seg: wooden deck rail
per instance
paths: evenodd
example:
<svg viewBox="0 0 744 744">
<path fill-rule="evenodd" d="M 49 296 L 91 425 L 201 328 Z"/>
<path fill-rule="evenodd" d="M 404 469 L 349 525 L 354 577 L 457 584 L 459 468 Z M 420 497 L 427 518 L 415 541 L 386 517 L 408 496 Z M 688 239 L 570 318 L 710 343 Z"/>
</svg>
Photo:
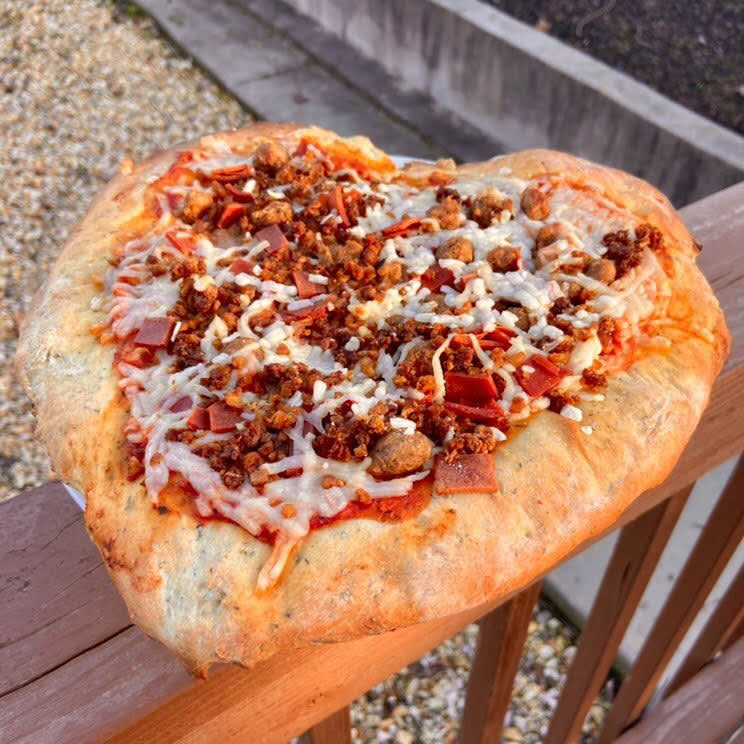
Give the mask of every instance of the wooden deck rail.
<svg viewBox="0 0 744 744">
<path fill-rule="evenodd" d="M 539 582 L 513 596 L 439 620 L 348 643 L 306 648 L 270 659 L 251 671 L 226 666 L 215 670 L 207 682 L 194 682 L 171 654 L 130 624 L 125 608 L 108 579 L 97 552 L 84 533 L 81 514 L 59 484 L 49 484 L 0 506 L 0 742 L 174 742 L 282 742 L 307 730 L 306 740 L 319 744 L 349 741 L 348 703 L 469 623 L 484 617 L 463 724 L 464 742 L 497 742 Z M 733 352 L 714 389 L 711 403 L 677 467 L 664 484 L 640 496 L 611 529 L 623 529 L 582 638 L 546 741 L 575 741 L 586 713 L 613 662 L 619 643 L 695 480 L 744 448 L 744 265 L 739 261 L 744 240 L 744 182 L 683 209 L 683 218 L 705 246 L 700 262 L 723 307 L 734 338 Z M 601 740 L 611 741 L 642 712 L 671 655 L 742 535 L 744 466 L 740 464 L 701 537 L 609 716 Z M 660 711 L 669 711 L 670 718 L 692 704 L 687 685 L 694 685 L 698 695 L 716 672 L 721 679 L 741 681 L 741 664 L 730 661 L 732 651 L 741 657 L 744 625 L 741 608 L 742 578 L 740 574 L 668 687 L 659 709 L 621 737 L 621 742 L 642 741 L 631 734 L 642 727 L 649 742 Z M 726 723 L 744 704 L 727 696 Z M 725 659 L 704 666 L 713 655 L 726 647 Z M 577 549 L 577 553 L 604 535 L 598 535 Z"/>
</svg>

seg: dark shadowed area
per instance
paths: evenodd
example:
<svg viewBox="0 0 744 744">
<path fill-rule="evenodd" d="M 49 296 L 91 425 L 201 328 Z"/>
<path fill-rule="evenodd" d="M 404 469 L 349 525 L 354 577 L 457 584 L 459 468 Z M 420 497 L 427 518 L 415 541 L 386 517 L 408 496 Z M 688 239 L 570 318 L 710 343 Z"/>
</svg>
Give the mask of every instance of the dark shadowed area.
<svg viewBox="0 0 744 744">
<path fill-rule="evenodd" d="M 646 84 L 677 102 L 733 130 L 744 133 L 744 3 L 739 0 L 699 0 L 695 2 L 670 2 L 666 0 L 486 0 L 497 8 L 585 52 Z"/>
</svg>

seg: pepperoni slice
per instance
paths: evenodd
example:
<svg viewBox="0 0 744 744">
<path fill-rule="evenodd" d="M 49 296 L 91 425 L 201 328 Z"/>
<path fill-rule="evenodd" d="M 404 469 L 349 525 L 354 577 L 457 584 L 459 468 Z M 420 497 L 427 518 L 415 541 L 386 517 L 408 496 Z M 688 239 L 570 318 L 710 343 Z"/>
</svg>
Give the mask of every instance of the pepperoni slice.
<svg viewBox="0 0 744 744">
<path fill-rule="evenodd" d="M 435 460 L 434 471 L 434 485 L 438 495 L 483 493 L 492 494 L 498 493 L 499 485 L 496 475 L 493 459 L 490 454 L 471 454 L 460 456 L 452 462 L 447 462 L 442 455 L 438 455 Z"/>
<path fill-rule="evenodd" d="M 204 430 L 210 428 L 210 418 L 206 409 L 196 406 L 193 410 L 191 415 L 187 422 L 188 427 L 193 430 Z"/>
<path fill-rule="evenodd" d="M 473 406 L 449 402 L 444 403 L 445 408 L 456 416 L 470 420 L 495 425 L 504 420 L 504 413 L 500 406 L 494 401 L 490 401 L 487 405 L 477 406 Z"/>
<path fill-rule="evenodd" d="M 480 406 L 487 403 L 497 397 L 498 392 L 492 376 L 488 374 L 467 375 L 459 373 L 447 372 L 445 376 L 446 392 L 446 401 L 473 406 Z"/>
<path fill-rule="evenodd" d="M 245 213 L 245 208 L 243 205 L 235 203 L 229 203 L 224 209 L 218 221 L 218 227 L 222 229 L 227 229 L 241 218 Z"/>
<path fill-rule="evenodd" d="M 411 218 L 405 218 L 397 223 L 388 226 L 382 230 L 383 237 L 393 237 L 401 235 L 419 226 L 423 219 L 419 217 L 413 217 Z"/>
<path fill-rule="evenodd" d="M 243 258 L 239 258 L 232 262 L 229 268 L 232 273 L 237 274 L 244 273 L 253 275 L 253 271 L 255 267 L 255 264 Z"/>
<path fill-rule="evenodd" d="M 334 192 L 334 205 L 338 213 L 343 225 L 347 227 L 351 225 L 346 211 L 343 199 L 343 191 L 341 186 L 337 186 Z"/>
<path fill-rule="evenodd" d="M 183 396 L 175 401 L 169 408 L 170 411 L 175 413 L 182 412 L 191 408 L 192 404 L 192 399 L 188 396 Z"/>
<path fill-rule="evenodd" d="M 136 344 L 153 348 L 165 347 L 170 339 L 174 326 L 174 321 L 168 317 L 146 318 L 134 339 Z"/>
<path fill-rule="evenodd" d="M 173 165 L 165 174 L 155 181 L 153 185 L 156 189 L 160 188 L 164 188 L 175 185 L 192 185 L 197 177 L 194 171 L 179 165 Z"/>
<path fill-rule="evenodd" d="M 541 396 L 556 386 L 567 373 L 544 356 L 536 355 L 528 360 L 515 371 L 514 375 L 520 385 L 531 397 L 536 398 Z M 530 367 L 533 371 L 524 370 L 525 367 Z"/>
<path fill-rule="evenodd" d="M 512 340 L 517 334 L 511 329 L 504 327 L 498 327 L 492 331 L 478 335 L 479 343 L 482 349 L 489 350 L 496 348 L 507 350 L 510 348 Z"/>
<path fill-rule="evenodd" d="M 308 274 L 302 271 L 293 271 L 292 274 L 294 281 L 298 291 L 298 295 L 300 299 L 307 299 L 325 292 L 326 288 L 324 285 L 311 281 Z"/>
<path fill-rule="evenodd" d="M 248 164 L 242 164 L 240 165 L 232 166 L 214 170 L 210 175 L 210 178 L 221 183 L 233 183 L 247 178 L 253 174 L 253 168 Z"/>
<path fill-rule="evenodd" d="M 186 255 L 192 255 L 196 248 L 196 243 L 194 239 L 194 236 L 188 233 L 171 230 L 171 231 L 166 232 L 165 237 L 172 245 Z"/>
<path fill-rule="evenodd" d="M 286 318 L 290 320 L 310 320 L 319 318 L 325 316 L 327 313 L 327 304 L 328 300 L 324 299 L 311 305 L 292 311 L 286 311 Z"/>
<path fill-rule="evenodd" d="M 272 251 L 276 251 L 288 245 L 287 239 L 278 226 L 274 224 L 260 230 L 253 236 L 260 241 L 267 241 L 269 244 L 269 249 Z"/>
<path fill-rule="evenodd" d="M 421 277 L 422 286 L 426 287 L 433 293 L 437 292 L 442 286 L 451 285 L 454 280 L 454 275 L 452 271 L 443 267 L 438 264 L 435 264 L 427 269 Z"/>
<path fill-rule="evenodd" d="M 225 188 L 235 201 L 245 204 L 253 202 L 254 198 L 252 193 L 237 188 L 230 183 L 225 184 Z"/>
<path fill-rule="evenodd" d="M 209 406 L 206 411 L 209 421 L 209 429 L 215 433 L 222 433 L 230 431 L 234 429 L 236 424 L 241 420 L 241 411 L 237 409 L 232 408 L 222 401 L 217 401 Z"/>
</svg>

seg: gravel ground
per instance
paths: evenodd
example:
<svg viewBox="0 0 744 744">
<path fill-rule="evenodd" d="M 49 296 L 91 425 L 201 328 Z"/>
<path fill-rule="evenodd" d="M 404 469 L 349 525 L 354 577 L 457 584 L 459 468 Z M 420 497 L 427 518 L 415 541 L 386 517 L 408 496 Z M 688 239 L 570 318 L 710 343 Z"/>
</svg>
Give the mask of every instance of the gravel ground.
<svg viewBox="0 0 744 744">
<path fill-rule="evenodd" d="M 123 156 L 138 158 L 157 148 L 207 132 L 238 126 L 247 118 L 237 103 L 162 38 L 153 24 L 130 6 L 78 0 L 71 15 L 65 0 L 0 0 L 0 131 L 4 132 L 0 149 L 0 417 L 0 501 L 48 479 L 48 463 L 42 447 L 32 439 L 33 423 L 30 407 L 11 369 L 19 322 L 73 225 L 80 219 L 94 193 L 114 174 Z M 438 743 L 455 742 L 477 633 L 473 625 L 356 701 L 352 708 L 355 742 Z M 575 634 L 541 604 L 533 620 L 505 732 L 505 742 L 540 742 L 574 648 Z M 596 732 L 607 704 L 604 696 L 593 708 L 585 728 L 587 737 Z"/>
<path fill-rule="evenodd" d="M 62 0 L 0 0 L 0 260 L 0 446 L 0 501 L 42 482 L 50 476 L 44 449 L 32 439 L 33 423 L 29 404 L 13 373 L 12 364 L 19 321 L 73 226 L 80 219 L 95 192 L 113 176 L 123 156 L 139 158 L 156 149 L 212 131 L 239 126 L 247 117 L 239 105 L 159 35 L 152 22 L 128 8 L 82 0 L 72 6 Z"/>
<path fill-rule="evenodd" d="M 679 103 L 736 131 L 744 134 L 744 3 L 740 0 L 698 0 L 694 2 L 671 2 L 665 0 L 503 0 L 486 0 L 502 10 L 636 78 Z"/>
<path fill-rule="evenodd" d="M 397 744 L 454 744 L 457 740 L 469 672 L 477 640 L 477 625 L 472 625 L 416 662 L 371 690 L 352 705 L 352 733 L 355 742 L 393 742 Z M 525 646 L 525 650 L 515 682 L 514 694 L 505 724 L 503 742 L 538 744 L 543 740 L 570 662 L 575 653 L 576 633 L 568 627 L 541 601 L 535 611 Z M 614 687 L 614 681 L 610 679 L 590 711 L 582 731 L 582 744 L 593 741 L 598 734 L 607 711 Z"/>
</svg>

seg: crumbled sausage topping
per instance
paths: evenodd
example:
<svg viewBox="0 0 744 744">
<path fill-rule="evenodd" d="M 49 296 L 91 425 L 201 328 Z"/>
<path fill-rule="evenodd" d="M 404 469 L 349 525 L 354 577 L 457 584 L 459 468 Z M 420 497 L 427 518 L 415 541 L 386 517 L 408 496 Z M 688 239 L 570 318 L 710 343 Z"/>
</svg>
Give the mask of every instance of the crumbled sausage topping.
<svg viewBox="0 0 744 744">
<path fill-rule="evenodd" d="M 314 516 L 331 517 L 361 493 L 368 499 L 402 495 L 431 468 L 432 456 L 441 454 L 448 460 L 490 452 L 506 439 L 513 424 L 545 408 L 580 421 L 581 394 L 600 398 L 609 374 L 626 364 L 644 325 L 660 310 L 668 260 L 660 231 L 619 210 L 595 214 L 586 208 L 572 220 L 561 219 L 562 206 L 573 202 L 571 187 L 546 180 L 527 182 L 505 175 L 476 181 L 441 178 L 437 188 L 393 172 L 379 173 L 306 142 L 266 140 L 249 156 L 207 146 L 185 156 L 149 188 L 146 202 L 158 218 L 154 230 L 131 241 L 112 259 L 105 285 L 110 288 L 109 318 L 118 346 L 116 362 L 131 409 L 126 466 L 131 478 L 143 478 L 154 499 L 174 469 L 182 473 L 198 492 L 197 507 L 204 517 L 217 511 L 257 534 L 266 527 L 281 540 L 306 533 Z M 146 346 L 136 340 L 145 319 L 168 318 L 168 339 Z"/>
</svg>

